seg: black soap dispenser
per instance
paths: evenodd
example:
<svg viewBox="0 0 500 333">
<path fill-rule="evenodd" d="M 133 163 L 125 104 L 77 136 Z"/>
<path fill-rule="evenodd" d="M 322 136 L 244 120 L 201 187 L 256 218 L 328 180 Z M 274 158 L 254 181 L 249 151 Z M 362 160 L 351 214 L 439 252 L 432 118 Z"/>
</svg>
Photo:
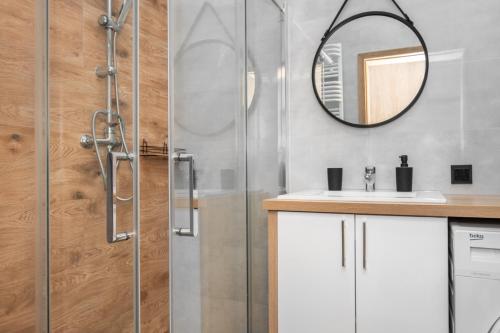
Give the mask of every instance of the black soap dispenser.
<svg viewBox="0 0 500 333">
<path fill-rule="evenodd" d="M 401 159 L 401 166 L 396 168 L 396 186 L 398 192 L 412 192 L 413 171 L 413 167 L 408 167 L 408 155 L 403 155 L 398 157 Z"/>
</svg>

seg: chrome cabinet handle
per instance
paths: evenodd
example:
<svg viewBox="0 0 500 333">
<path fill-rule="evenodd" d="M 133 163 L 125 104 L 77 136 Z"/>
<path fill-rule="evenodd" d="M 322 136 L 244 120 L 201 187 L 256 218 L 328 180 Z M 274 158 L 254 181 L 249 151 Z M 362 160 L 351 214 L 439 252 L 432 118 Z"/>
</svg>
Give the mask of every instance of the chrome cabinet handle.
<svg viewBox="0 0 500 333">
<path fill-rule="evenodd" d="M 345 222 L 346 221 L 342 220 L 341 225 L 341 234 L 342 252 L 342 267 L 344 268 L 346 267 L 345 262 Z"/>
<path fill-rule="evenodd" d="M 110 243 L 114 243 L 127 240 L 134 236 L 134 232 L 116 232 L 116 213 L 118 198 L 117 194 L 116 177 L 118 165 L 119 161 L 131 161 L 134 159 L 134 155 L 123 152 L 108 152 L 107 177 L 107 190 L 106 194 L 107 208 L 107 227 L 106 225 L 107 233 L 107 241 Z"/>
<path fill-rule="evenodd" d="M 365 271 L 367 266 L 366 253 L 366 242 L 367 238 L 366 231 L 366 222 L 363 222 L 363 268 Z"/>
<path fill-rule="evenodd" d="M 180 153 L 174 153 L 173 160 L 174 158 L 174 162 L 187 162 L 189 167 L 188 174 L 189 172 L 189 228 L 182 228 L 174 227 L 173 230 L 177 235 L 182 236 L 195 237 L 196 235 L 194 227 L 194 165 L 194 159 L 192 154 Z"/>
</svg>

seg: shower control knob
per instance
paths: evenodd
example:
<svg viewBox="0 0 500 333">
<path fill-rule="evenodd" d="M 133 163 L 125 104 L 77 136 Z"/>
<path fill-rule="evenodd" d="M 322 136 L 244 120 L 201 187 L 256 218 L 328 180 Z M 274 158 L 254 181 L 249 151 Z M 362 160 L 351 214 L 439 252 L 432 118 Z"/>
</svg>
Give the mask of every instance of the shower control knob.
<svg viewBox="0 0 500 333">
<path fill-rule="evenodd" d="M 92 148 L 94 144 L 94 140 L 92 136 L 90 135 L 84 134 L 86 135 L 82 135 L 80 139 L 80 143 L 81 147 L 86 149 L 90 149 Z"/>
<path fill-rule="evenodd" d="M 109 20 L 108 16 L 104 15 L 100 15 L 98 20 L 98 24 L 104 27 L 108 26 Z"/>
</svg>

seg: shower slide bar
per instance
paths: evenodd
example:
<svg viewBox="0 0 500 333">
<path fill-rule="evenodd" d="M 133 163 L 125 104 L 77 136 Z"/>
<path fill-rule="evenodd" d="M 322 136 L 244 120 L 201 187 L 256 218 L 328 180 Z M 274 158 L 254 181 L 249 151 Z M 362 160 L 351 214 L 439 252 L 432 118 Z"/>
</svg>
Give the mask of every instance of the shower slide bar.
<svg viewBox="0 0 500 333">
<path fill-rule="evenodd" d="M 109 243 L 117 242 L 130 239 L 134 234 L 133 232 L 116 232 L 116 210 L 118 201 L 129 201 L 133 199 L 135 194 L 123 198 L 117 194 L 116 173 L 121 161 L 127 161 L 130 165 L 133 178 L 135 171 L 133 165 L 134 155 L 129 151 L 125 137 L 125 122 L 120 113 L 120 93 L 116 55 L 116 43 L 117 35 L 123 28 L 132 4 L 132 0 L 123 0 L 117 19 L 113 15 L 113 0 L 106 0 L 107 12 L 100 16 L 98 22 L 106 31 L 106 68 L 96 67 L 96 75 L 100 78 L 106 78 L 106 109 L 93 112 L 91 122 L 92 135 L 84 134 L 80 139 L 81 146 L 86 149 L 94 149 L 99 166 L 105 191 L 107 191 L 107 239 Z M 104 137 L 97 137 L 96 132 L 97 121 L 99 117 L 105 118 Z M 100 147 L 105 147 L 107 155 L 107 166 L 105 168 Z"/>
</svg>

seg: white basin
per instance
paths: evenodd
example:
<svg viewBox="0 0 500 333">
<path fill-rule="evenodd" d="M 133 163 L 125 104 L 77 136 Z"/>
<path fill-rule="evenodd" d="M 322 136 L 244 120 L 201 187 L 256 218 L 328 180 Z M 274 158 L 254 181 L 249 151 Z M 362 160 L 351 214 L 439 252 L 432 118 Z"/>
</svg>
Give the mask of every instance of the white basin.
<svg viewBox="0 0 500 333">
<path fill-rule="evenodd" d="M 353 191 L 327 191 L 323 192 L 323 195 L 330 197 L 361 198 L 359 197 L 365 198 L 372 199 L 385 198 L 417 198 L 417 192 L 405 192 L 383 191 L 368 192 L 364 191 L 357 191 L 351 190 Z"/>
<path fill-rule="evenodd" d="M 391 202 L 414 203 L 446 203 L 447 201 L 445 197 L 438 191 L 425 191 L 407 192 L 385 191 L 366 192 L 359 190 L 347 190 L 345 191 L 310 191 L 287 194 L 278 197 L 279 199 L 300 200 L 320 200 L 344 202 Z"/>
</svg>

